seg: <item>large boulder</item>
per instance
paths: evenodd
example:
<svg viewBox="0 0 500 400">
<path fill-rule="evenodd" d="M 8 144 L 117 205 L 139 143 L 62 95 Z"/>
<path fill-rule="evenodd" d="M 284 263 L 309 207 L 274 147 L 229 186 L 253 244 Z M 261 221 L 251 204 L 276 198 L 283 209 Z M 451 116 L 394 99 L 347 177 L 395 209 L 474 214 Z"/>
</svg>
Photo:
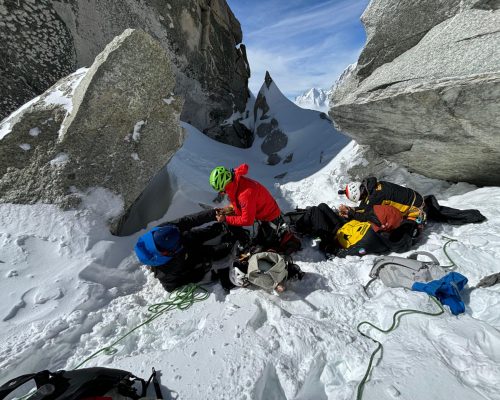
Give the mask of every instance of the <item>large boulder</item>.
<svg viewBox="0 0 500 400">
<path fill-rule="evenodd" d="M 410 2 L 390 0 L 373 0 L 363 16 L 368 32 L 368 42 L 360 57 L 357 67 L 348 73 L 332 95 L 333 106 L 329 112 L 338 128 L 361 143 L 372 146 L 379 155 L 403 165 L 412 170 L 431 177 L 454 181 L 465 181 L 485 185 L 500 185 L 500 62 L 499 30 L 500 22 L 500 0 L 434 1 L 432 7 L 426 2 Z M 388 29 L 388 14 L 395 25 L 395 30 Z M 413 22 L 407 21 L 408 15 L 414 15 Z"/>
<path fill-rule="evenodd" d="M 467 4 L 474 3 L 474 0 L 421 0 L 417 1 L 411 0 L 380 0 L 371 2 L 361 17 L 367 35 L 367 40 L 358 60 L 359 69 L 357 75 L 363 79 L 370 75 L 375 69 L 384 64 L 391 61 L 418 43 L 430 29 L 447 19 L 456 15 L 459 10 Z"/>
<path fill-rule="evenodd" d="M 38 0 L 0 2 L 0 57 L 8 62 L 0 63 L 0 120 L 30 99 L 46 90 L 59 79 L 78 68 L 91 65 L 94 59 L 114 37 L 128 28 L 142 29 L 160 42 L 172 61 L 176 80 L 174 92 L 186 98 L 180 118 L 219 140 L 241 146 L 247 146 L 252 137 L 238 138 L 242 133 L 240 127 L 218 127 L 236 112 L 243 112 L 249 95 L 247 84 L 250 73 L 244 45 L 237 46 L 242 42 L 241 26 L 224 0 L 139 1 L 133 0 L 70 0 L 60 1 Z"/>
<path fill-rule="evenodd" d="M 0 127 L 0 201 L 16 203 L 46 202 L 71 207 L 78 205 L 81 194 L 90 188 L 103 187 L 122 197 L 125 211 L 115 219 L 112 232 L 122 233 L 126 218 L 148 184 L 165 165 L 182 144 L 183 134 L 179 123 L 182 101 L 174 95 L 175 77 L 167 53 L 150 35 L 138 30 L 127 30 L 114 39 L 97 58 L 89 69 L 83 69 L 59 81 L 56 85 L 5 120 Z M 165 203 L 163 213 L 169 205 Z"/>
</svg>

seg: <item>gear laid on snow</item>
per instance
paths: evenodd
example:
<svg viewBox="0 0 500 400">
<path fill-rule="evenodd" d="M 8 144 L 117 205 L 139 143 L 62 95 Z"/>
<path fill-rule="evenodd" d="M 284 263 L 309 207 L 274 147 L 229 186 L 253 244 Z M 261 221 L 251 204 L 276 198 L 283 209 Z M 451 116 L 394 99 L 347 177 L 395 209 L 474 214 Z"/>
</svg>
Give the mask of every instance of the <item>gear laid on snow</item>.
<svg viewBox="0 0 500 400">
<path fill-rule="evenodd" d="M 249 282 L 247 276 L 247 272 L 241 269 L 241 264 L 237 263 L 233 263 L 233 264 L 229 269 L 229 278 L 232 284 L 237 287 L 243 287 L 248 286 Z"/>
<path fill-rule="evenodd" d="M 35 373 L 23 375 L 12 379 L 0 387 L 0 399 L 3 399 L 16 390 L 32 380 L 34 380 L 37 390 L 32 393 L 15 393 L 16 397 L 26 397 L 39 400 L 73 400 L 97 398 L 115 398 L 136 400 L 145 396 L 149 383 L 127 371 L 100 367 L 95 367 L 69 371 L 61 370 L 54 372 L 46 370 Z M 134 383 L 140 382 L 140 391 Z"/>
<path fill-rule="evenodd" d="M 446 273 L 444 268 L 439 265 L 439 262 L 433 254 L 422 251 L 418 251 L 413 253 L 406 258 L 394 256 L 385 256 L 376 258 L 369 275 L 372 279 L 364 288 L 366 292 L 368 287 L 376 278 L 380 278 L 385 286 L 393 288 L 401 287 L 411 289 L 414 282 L 428 282 L 433 280 L 442 278 Z M 430 258 L 431 261 L 422 261 L 417 259 L 420 254 Z"/>
<path fill-rule="evenodd" d="M 284 281 L 301 280 L 305 274 L 300 268 L 290 257 L 279 254 L 273 251 L 262 252 L 261 250 L 254 253 L 247 253 L 242 255 L 239 260 L 235 260 L 230 267 L 216 272 L 224 288 L 228 291 L 235 287 L 246 287 L 253 285 L 270 291 L 275 290 L 280 293 L 285 290 Z"/>
<path fill-rule="evenodd" d="M 288 275 L 285 258 L 277 253 L 271 252 L 260 252 L 252 255 L 248 262 L 248 269 L 247 273 L 249 282 L 264 289 L 269 290 L 275 289 L 277 285 L 286 279 Z"/>
<path fill-rule="evenodd" d="M 476 286 L 476 288 L 485 288 L 493 286 L 500 283 L 500 273 L 496 273 L 482 278 Z"/>
<path fill-rule="evenodd" d="M 465 311 L 465 306 L 460 296 L 459 290 L 462 290 L 469 280 L 466 277 L 456 272 L 451 272 L 440 279 L 426 283 L 420 282 L 415 282 L 412 286 L 412 290 L 423 292 L 435 297 L 443 304 L 448 306 L 453 314 L 457 315 Z"/>
</svg>

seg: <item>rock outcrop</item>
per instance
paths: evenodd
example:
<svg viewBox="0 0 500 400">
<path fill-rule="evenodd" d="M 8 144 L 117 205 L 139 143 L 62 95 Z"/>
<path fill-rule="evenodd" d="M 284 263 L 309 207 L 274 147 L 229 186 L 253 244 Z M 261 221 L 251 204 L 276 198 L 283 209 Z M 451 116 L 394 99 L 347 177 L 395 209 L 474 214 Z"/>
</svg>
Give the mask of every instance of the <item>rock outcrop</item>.
<svg viewBox="0 0 500 400">
<path fill-rule="evenodd" d="M 361 144 L 369 144 L 380 155 L 426 176 L 453 181 L 466 181 L 480 185 L 500 184 L 500 58 L 500 4 L 499 0 L 429 1 L 418 2 L 389 0 L 373 0 L 361 18 L 366 26 L 368 40 L 355 68 L 345 77 L 332 96 L 333 106 L 329 113 L 339 129 L 354 138 Z"/>
<path fill-rule="evenodd" d="M 60 1 L 40 0 L 0 1 L 0 39 L 2 43 L 0 69 L 0 119 L 6 116 L 27 101 L 43 92 L 58 80 L 78 68 L 91 65 L 94 59 L 114 37 L 128 28 L 142 29 L 160 42 L 172 61 L 176 80 L 174 92 L 186 99 L 180 118 L 220 141 L 243 147 L 251 144 L 252 134 L 230 124 L 222 128 L 218 127 L 235 112 L 243 112 L 249 95 L 247 85 L 250 74 L 244 45 L 237 46 L 242 42 L 241 26 L 224 0 L 143 1 L 129 0 L 70 0 Z"/>
<path fill-rule="evenodd" d="M 138 30 L 127 30 L 114 39 L 96 59 L 90 69 L 80 70 L 59 82 L 53 87 L 4 121 L 0 127 L 0 201 L 25 204 L 38 202 L 55 203 L 67 207 L 78 206 L 82 192 L 94 187 L 104 187 L 121 196 L 124 203 L 124 215 L 113 224 L 113 233 L 121 233 L 127 217 L 148 184 L 166 164 L 183 142 L 183 133 L 178 121 L 183 102 L 174 94 L 175 78 L 167 53 L 150 35 Z M 162 216 L 168 206 L 168 202 L 160 214 L 149 218 Z"/>
</svg>

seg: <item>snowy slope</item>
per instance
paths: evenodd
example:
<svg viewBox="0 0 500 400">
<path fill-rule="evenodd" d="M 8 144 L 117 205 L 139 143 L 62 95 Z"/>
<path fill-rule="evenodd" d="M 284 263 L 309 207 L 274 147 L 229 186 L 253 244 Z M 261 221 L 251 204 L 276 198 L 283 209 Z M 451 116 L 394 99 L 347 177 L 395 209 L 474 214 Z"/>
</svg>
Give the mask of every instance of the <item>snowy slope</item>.
<svg viewBox="0 0 500 400">
<path fill-rule="evenodd" d="M 292 161 L 288 164 L 284 161 L 275 168 L 275 176 L 287 172 L 285 180 L 299 180 L 317 170 L 318 166 L 333 158 L 349 141 L 347 137 L 336 131 L 328 117 L 323 113 L 317 111 L 302 109 L 288 99 L 280 90 L 275 83 L 271 82 L 268 88 L 265 82 L 259 91 L 259 95 L 265 98 L 269 108 L 263 116 L 260 107 L 255 114 L 255 127 L 257 131 L 260 125 L 273 120 L 277 121 L 279 129 L 285 133 L 288 139 L 285 147 L 277 153 L 284 159 L 289 155 L 293 155 Z M 258 155 L 258 150 L 268 137 L 262 138 L 256 135 L 253 146 L 253 153 Z M 265 162 L 266 156 L 262 153 L 262 162 Z"/>
<path fill-rule="evenodd" d="M 325 260 L 312 241 L 306 241 L 305 248 L 295 259 L 307 274 L 303 281 L 292 283 L 281 297 L 257 290 L 237 289 L 226 295 L 218 284 L 206 285 L 210 298 L 184 311 L 174 310 L 123 340 L 112 357 L 101 355 L 87 364 L 127 369 L 143 377 L 154 367 L 160 371 L 164 395 L 180 399 L 293 399 L 297 400 L 352 399 L 376 344 L 356 334 L 356 325 L 364 319 L 388 327 L 393 312 L 399 308 L 435 309 L 425 294 L 385 288 L 379 281 L 370 288 L 371 298 L 365 295 L 360 285 L 366 283 L 374 257 Z M 0 382 L 17 375 L 43 369 L 71 368 L 146 318 L 148 304 L 165 300 L 167 294 L 149 272 L 138 263 L 131 249 L 138 235 L 122 238 L 110 236 L 102 218 L 114 214 L 121 206 L 120 200 L 102 189 L 88 191 L 85 211 L 63 211 L 52 206 L 0 204 L 0 292 Z M 431 224 L 419 249 L 430 251 L 447 265 L 442 249 L 446 235 L 460 240 L 450 247 L 450 255 L 473 286 L 485 275 L 500 271 L 500 188 L 479 188 L 466 184 L 453 185 L 411 174 L 395 165 L 368 159 L 353 141 L 340 151 L 331 135 L 332 142 L 320 142 L 316 126 L 298 125 L 290 144 L 296 151 L 293 164 L 266 165 L 258 143 L 251 149 L 239 149 L 215 142 L 185 123 L 188 138 L 168 166 L 178 189 L 166 219 L 199 209 L 197 202 L 210 203 L 214 196 L 208 184 L 208 173 L 214 165 L 235 166 L 244 161 L 250 163 L 250 176 L 267 184 L 284 210 L 324 202 L 334 206 L 341 203 L 336 190 L 348 181 L 347 170 L 357 164 L 359 174 L 373 174 L 400 183 L 406 182 L 424 194 L 436 193 L 443 204 L 461 208 L 479 208 L 489 221 L 479 225 L 455 226 Z M 365 389 L 364 400 L 407 399 L 451 399 L 458 400 L 500 399 L 500 286 L 465 292 L 466 315 L 432 317 L 413 315 L 404 317 L 397 331 L 387 336 L 372 333 L 384 343 L 384 358 L 375 369 Z M 273 108 L 284 124 L 300 122 L 277 98 Z M 324 147 L 329 155 L 320 162 L 319 153 Z M 287 172 L 280 181 L 272 177 Z M 339 154 L 329 162 L 335 150 Z"/>
<path fill-rule="evenodd" d="M 294 99 L 294 103 L 301 107 L 301 108 L 310 109 L 327 113 L 329 109 L 329 99 L 330 91 L 325 89 L 317 88 L 312 88 L 298 96 Z"/>
</svg>

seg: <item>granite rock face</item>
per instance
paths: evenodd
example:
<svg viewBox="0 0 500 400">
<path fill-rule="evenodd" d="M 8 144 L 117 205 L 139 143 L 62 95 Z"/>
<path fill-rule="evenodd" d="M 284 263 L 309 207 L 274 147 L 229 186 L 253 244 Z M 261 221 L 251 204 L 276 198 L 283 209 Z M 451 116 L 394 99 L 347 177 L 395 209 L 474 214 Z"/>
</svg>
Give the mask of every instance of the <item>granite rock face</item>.
<svg viewBox="0 0 500 400">
<path fill-rule="evenodd" d="M 374 70 L 385 63 L 390 62 L 403 53 L 417 44 L 425 35 L 431 29 L 435 26 L 458 13 L 463 3 L 470 3 L 474 1 L 452 0 L 421 0 L 417 2 L 412 0 L 380 0 L 371 2 L 361 17 L 367 35 L 367 41 L 360 55 L 358 62 L 359 66 L 358 75 L 363 79 L 370 75 Z"/>
<path fill-rule="evenodd" d="M 76 56 L 70 31 L 52 7 L 49 0 L 28 0 L 20 2 L 4 0 L 0 2 L 0 120 L 8 115 L 30 99 L 43 92 L 58 80 L 74 71 L 76 67 Z"/>
<path fill-rule="evenodd" d="M 241 26 L 224 0 L 194 0 L 172 1 L 147 0 L 139 2 L 135 0 L 62 0 L 58 1 L 40 0 L 2 0 L 0 4 L 0 40 L 7 45 L 0 50 L 0 59 L 8 61 L 0 64 L 0 72 L 4 78 L 0 84 L 2 101 L 0 105 L 0 119 L 4 117 L 78 67 L 89 66 L 95 58 L 113 38 L 128 28 L 137 28 L 145 31 L 158 41 L 170 57 L 175 77 L 174 93 L 185 97 L 181 118 L 214 138 L 239 146 L 246 146 L 251 139 L 246 137 L 242 141 L 232 127 L 219 128 L 221 124 L 235 112 L 243 112 L 249 95 L 247 84 L 250 73 L 244 45 L 239 45 L 242 40 Z"/>
<path fill-rule="evenodd" d="M 346 75 L 332 96 L 334 104 L 329 113 L 338 128 L 362 144 L 369 145 L 380 155 L 426 176 L 453 181 L 464 181 L 484 185 L 496 185 L 500 183 L 500 63 L 500 1 L 436 1 L 426 6 L 426 2 L 398 2 L 391 0 L 373 0 L 363 16 L 363 21 L 367 27 L 368 41 L 355 68 Z M 389 30 L 389 19 L 394 21 L 394 31 Z M 407 21 L 408 15 L 414 15 L 412 24 Z"/>
<path fill-rule="evenodd" d="M 0 151 L 3 155 L 0 161 L 0 201 L 25 204 L 38 202 L 55 203 L 67 208 L 79 205 L 81 194 L 90 188 L 103 187 L 122 197 L 124 204 L 124 214 L 114 221 L 112 233 L 120 233 L 131 210 L 140 198 L 146 186 L 166 164 L 183 142 L 183 133 L 178 121 L 183 102 L 174 94 L 175 78 L 168 56 L 162 47 L 150 35 L 138 30 L 126 30 L 123 34 L 115 38 L 96 59 L 88 70 L 80 70 L 64 79 L 0 124 Z"/>
</svg>

